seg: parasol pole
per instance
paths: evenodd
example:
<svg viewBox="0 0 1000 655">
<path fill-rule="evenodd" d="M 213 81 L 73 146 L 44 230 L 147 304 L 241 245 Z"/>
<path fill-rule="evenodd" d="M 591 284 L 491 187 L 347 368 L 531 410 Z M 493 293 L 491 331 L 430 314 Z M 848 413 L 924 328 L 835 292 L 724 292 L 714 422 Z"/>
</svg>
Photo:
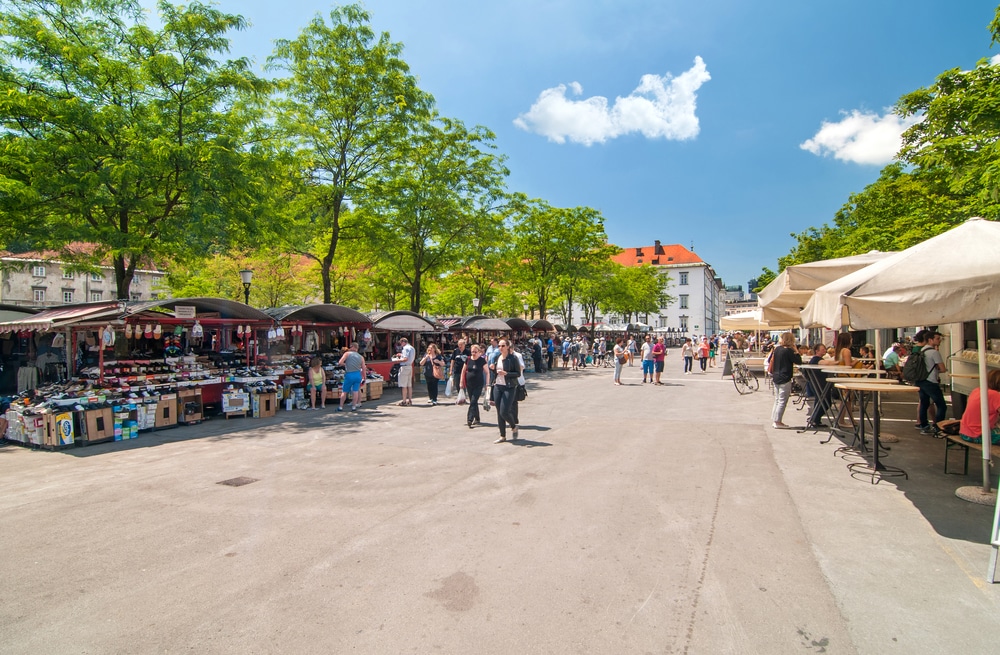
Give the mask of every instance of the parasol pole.
<svg viewBox="0 0 1000 655">
<path fill-rule="evenodd" d="M 978 356 L 980 400 L 983 464 L 983 494 L 991 494 L 990 477 L 991 441 L 991 433 L 989 417 L 988 387 L 986 353 L 986 335 L 985 320 L 978 320 L 977 325 Z"/>
</svg>

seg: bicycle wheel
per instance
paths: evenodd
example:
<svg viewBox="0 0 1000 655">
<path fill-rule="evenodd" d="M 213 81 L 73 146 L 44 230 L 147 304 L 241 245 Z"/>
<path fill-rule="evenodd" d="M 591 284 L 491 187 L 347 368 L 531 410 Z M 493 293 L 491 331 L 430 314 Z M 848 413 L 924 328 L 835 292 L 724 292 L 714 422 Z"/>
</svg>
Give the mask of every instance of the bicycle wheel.
<svg viewBox="0 0 1000 655">
<path fill-rule="evenodd" d="M 747 369 L 746 373 L 747 383 L 748 388 L 752 391 L 758 391 L 760 387 L 759 378 Z"/>
<path fill-rule="evenodd" d="M 736 388 L 740 395 L 743 395 L 750 392 L 750 390 L 741 367 L 737 366 L 733 373 L 733 381 Z"/>
</svg>

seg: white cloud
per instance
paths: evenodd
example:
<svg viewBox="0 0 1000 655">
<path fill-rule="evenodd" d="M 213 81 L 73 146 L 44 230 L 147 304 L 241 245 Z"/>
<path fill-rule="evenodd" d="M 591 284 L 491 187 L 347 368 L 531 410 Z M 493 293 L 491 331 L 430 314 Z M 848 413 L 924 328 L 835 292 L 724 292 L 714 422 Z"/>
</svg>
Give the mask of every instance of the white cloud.
<svg viewBox="0 0 1000 655">
<path fill-rule="evenodd" d="M 990 65 L 995 65 L 1000 64 L 1000 54 L 996 55 L 994 55 L 990 60 Z"/>
<path fill-rule="evenodd" d="M 901 145 L 901 135 L 908 128 L 921 120 L 922 116 L 901 117 L 891 113 L 882 116 L 872 113 L 855 110 L 849 113 L 843 111 L 844 117 L 840 122 L 824 122 L 814 137 L 800 144 L 800 148 L 817 155 L 827 156 L 831 155 L 842 161 L 863 164 L 884 165 L 893 160 Z"/>
<path fill-rule="evenodd" d="M 536 133 L 560 144 L 567 140 L 588 145 L 599 143 L 630 133 L 637 132 L 651 139 L 660 138 L 675 140 L 693 139 L 699 132 L 699 122 L 695 113 L 697 90 L 711 78 L 701 57 L 696 57 L 692 68 L 678 76 L 647 74 L 642 76 L 639 86 L 626 97 L 617 97 L 610 108 L 607 98 L 598 96 L 577 100 L 567 98 L 567 89 L 575 96 L 582 96 L 583 87 L 576 82 L 547 89 L 541 92 L 529 111 L 518 116 L 513 123 L 523 130 Z"/>
</svg>

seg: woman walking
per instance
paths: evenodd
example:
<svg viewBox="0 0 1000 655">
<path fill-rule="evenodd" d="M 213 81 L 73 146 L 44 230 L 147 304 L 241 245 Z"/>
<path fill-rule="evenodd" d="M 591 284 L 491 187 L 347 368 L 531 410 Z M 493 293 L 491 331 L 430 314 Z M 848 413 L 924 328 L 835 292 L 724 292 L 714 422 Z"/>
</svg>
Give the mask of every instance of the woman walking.
<svg viewBox="0 0 1000 655">
<path fill-rule="evenodd" d="M 794 335 L 790 332 L 783 332 L 780 338 L 780 345 L 774 349 L 770 359 L 769 370 L 772 376 L 776 394 L 775 400 L 772 411 L 772 423 L 774 428 L 785 429 L 790 427 L 782 422 L 784 412 L 789 398 L 794 365 L 802 363 L 802 358 L 795 346 Z"/>
<path fill-rule="evenodd" d="M 686 338 L 683 346 L 681 352 L 684 362 L 684 374 L 690 374 L 693 368 L 693 359 L 694 349 L 692 345 L 692 341 L 690 338 Z"/>
<path fill-rule="evenodd" d="M 624 361 L 627 357 L 627 352 L 625 348 L 622 344 L 622 337 L 617 337 L 615 341 L 615 345 L 612 352 L 614 367 L 614 384 L 619 386 L 623 385 L 620 379 Z"/>
<path fill-rule="evenodd" d="M 469 406 L 467 412 L 467 424 L 470 429 L 475 425 L 480 423 L 479 402 L 483 390 L 488 384 L 487 376 L 488 376 L 487 362 L 479 345 L 472 344 L 470 358 L 465 362 L 459 387 L 465 389 Z"/>
<path fill-rule="evenodd" d="M 444 378 L 444 372 L 445 362 L 436 344 L 432 343 L 427 346 L 426 352 L 420 363 L 423 367 L 423 371 L 428 391 L 429 401 L 430 405 L 437 405 L 439 380 Z"/>
<path fill-rule="evenodd" d="M 699 347 L 699 362 L 702 373 L 706 372 L 710 349 L 707 337 L 703 336 Z"/>
<path fill-rule="evenodd" d="M 490 366 L 493 379 L 493 396 L 497 408 L 498 424 L 500 436 L 494 443 L 501 443 L 506 441 L 506 426 L 510 425 L 512 434 L 512 441 L 516 441 L 518 437 L 517 419 L 514 410 L 516 388 L 521 371 L 518 359 L 512 352 L 508 341 L 504 338 L 500 343 L 500 355 L 495 364 Z"/>
</svg>

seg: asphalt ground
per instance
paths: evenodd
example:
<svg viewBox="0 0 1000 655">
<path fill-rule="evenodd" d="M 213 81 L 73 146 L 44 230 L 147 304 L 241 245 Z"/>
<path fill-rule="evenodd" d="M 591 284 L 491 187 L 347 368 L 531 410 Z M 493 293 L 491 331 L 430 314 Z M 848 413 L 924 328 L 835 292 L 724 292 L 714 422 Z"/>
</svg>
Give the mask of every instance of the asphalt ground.
<svg viewBox="0 0 1000 655">
<path fill-rule="evenodd" d="M 845 465 L 859 458 L 838 451 L 841 441 L 820 444 L 821 435 L 770 428 L 770 392 L 739 396 L 719 368 L 684 376 L 672 351 L 662 387 L 641 384 L 641 368 L 625 368 L 623 387 L 613 386 L 610 368 L 529 376 L 529 399 L 520 405 L 520 442 L 496 445 L 495 411 L 483 414 L 487 425 L 468 430 L 463 406 L 429 406 L 419 385 L 414 407 L 398 407 L 398 389 L 354 413 L 292 411 L 267 419 L 212 419 L 200 425 L 143 434 L 138 440 L 51 452 L 0 445 L 0 653 L 995 653 L 1000 632 L 1000 586 L 985 583 L 993 508 L 963 502 L 953 490 L 981 479 L 974 451 L 968 476 L 943 474 L 944 443 L 913 430 L 914 405 L 886 404 L 886 429 L 900 436 L 885 460 L 910 474 L 877 483 L 851 476 Z M 805 413 L 789 407 L 785 423 L 804 425 Z M 217 484 L 239 476 L 257 480 L 240 488 Z"/>
</svg>

